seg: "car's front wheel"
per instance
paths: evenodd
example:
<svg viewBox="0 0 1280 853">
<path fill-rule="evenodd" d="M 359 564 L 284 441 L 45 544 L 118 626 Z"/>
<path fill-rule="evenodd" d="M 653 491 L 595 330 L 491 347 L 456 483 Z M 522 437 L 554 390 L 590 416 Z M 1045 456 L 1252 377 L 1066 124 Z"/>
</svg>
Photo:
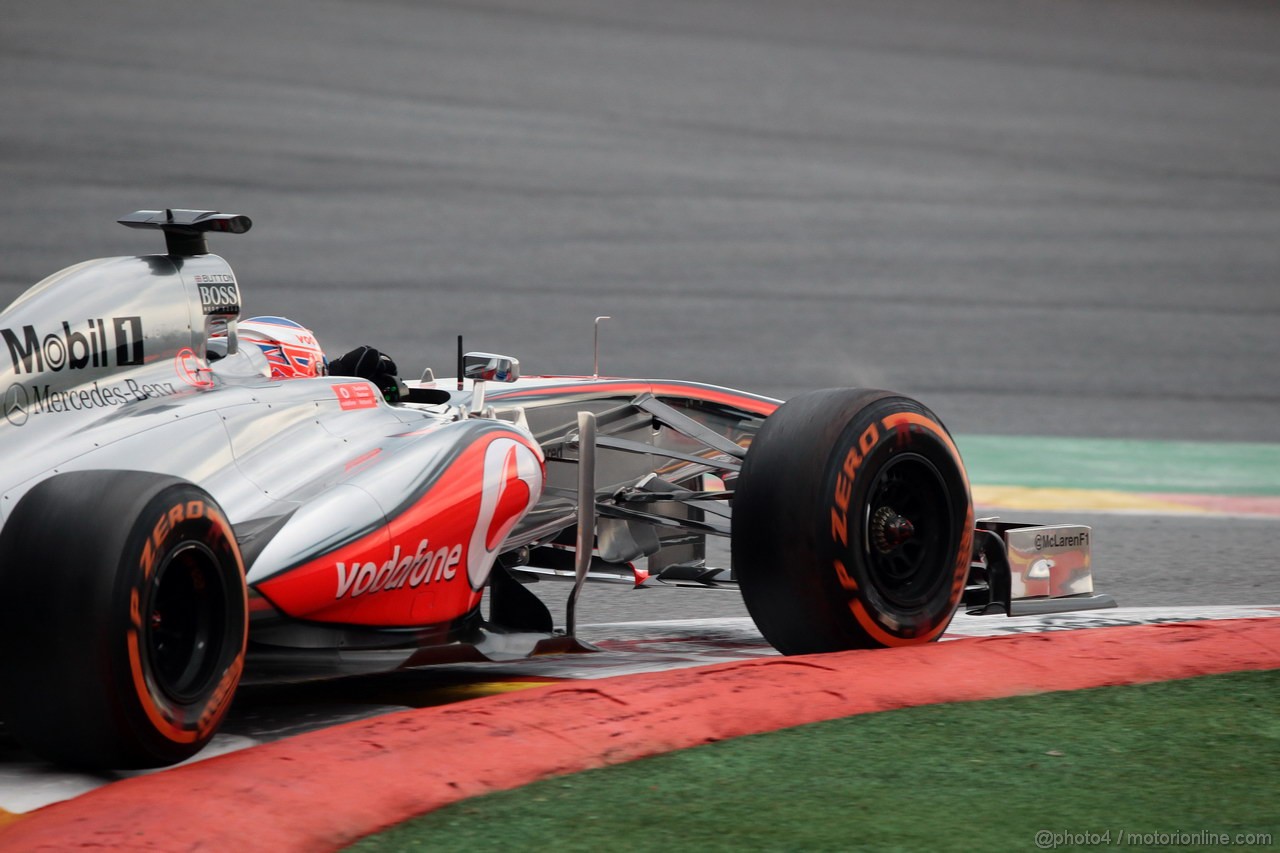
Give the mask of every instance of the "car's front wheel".
<svg viewBox="0 0 1280 853">
<path fill-rule="evenodd" d="M 926 408 L 910 398 L 875 390 L 835 389 L 802 394 L 788 401 L 766 420 L 744 460 L 733 501 L 732 560 L 748 610 L 765 638 L 785 655 L 901 645 L 937 640 L 949 622 L 963 594 L 971 559 L 973 516 L 968 480 L 957 449 L 941 422 Z"/>
</svg>

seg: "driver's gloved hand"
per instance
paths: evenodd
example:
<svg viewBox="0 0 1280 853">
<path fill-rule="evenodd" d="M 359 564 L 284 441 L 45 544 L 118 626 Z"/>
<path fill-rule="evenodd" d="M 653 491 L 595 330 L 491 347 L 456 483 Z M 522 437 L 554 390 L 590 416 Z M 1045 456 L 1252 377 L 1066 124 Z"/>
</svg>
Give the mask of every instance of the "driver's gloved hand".
<svg viewBox="0 0 1280 853">
<path fill-rule="evenodd" d="M 389 356 L 370 346 L 361 346 L 329 362 L 329 375 L 358 377 L 370 380 L 381 390 L 386 401 L 394 403 L 402 398 L 402 384 L 399 379 L 397 366 Z"/>
</svg>

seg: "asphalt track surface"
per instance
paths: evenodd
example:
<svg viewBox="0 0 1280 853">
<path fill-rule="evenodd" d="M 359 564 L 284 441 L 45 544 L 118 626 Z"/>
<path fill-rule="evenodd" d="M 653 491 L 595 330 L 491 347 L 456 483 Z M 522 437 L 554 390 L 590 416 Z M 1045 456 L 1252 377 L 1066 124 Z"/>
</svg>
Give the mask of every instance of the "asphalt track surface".
<svg viewBox="0 0 1280 853">
<path fill-rule="evenodd" d="M 1270 2 L 1079 0 L 865 2 L 752 0 L 425 2 L 89 2 L 7 2 L 0 23 L 0 304 L 52 271 L 88 257 L 158 251 L 158 238 L 113 224 L 135 208 L 194 207 L 249 214 L 255 230 L 214 244 L 238 271 L 250 313 L 283 313 L 311 325 L 332 354 L 368 342 L 393 353 L 408 376 L 427 366 L 450 374 L 456 333 L 472 348 L 513 353 L 529 373 L 590 371 L 592 318 L 604 313 L 604 372 L 709 381 L 783 397 L 812 386 L 863 385 L 893 388 L 925 400 L 956 433 L 1280 442 L 1280 8 Z M 1067 519 L 1095 525 L 1097 583 L 1127 605 L 1277 603 L 1276 520 L 1072 514 Z M 743 614 L 732 593 L 588 589 L 581 613 L 592 622 Z"/>
<path fill-rule="evenodd" d="M 696 378 L 784 397 L 804 387 L 887 386 L 927 400 L 955 432 L 1278 441 L 1280 430 L 1280 7 L 1264 0 L 964 0 L 655 0 L 617 3 L 576 0 L 170 2 L 68 0 L 59 3 L 7 2 L 0 30 L 0 177 L 4 190 L 0 301 L 60 267 L 87 257 L 158 250 L 157 237 L 115 226 L 115 216 L 140 207 L 200 207 L 247 213 L 258 223 L 251 235 L 216 242 L 242 279 L 250 312 L 291 314 L 314 328 L 332 352 L 370 341 L 396 355 L 405 370 L 451 372 L 456 333 L 479 349 L 510 351 L 532 372 L 589 371 L 592 317 L 608 313 L 604 369 L 622 375 Z"/>
<path fill-rule="evenodd" d="M 605 314 L 603 370 L 621 375 L 699 379 L 785 397 L 804 388 L 840 385 L 886 386 L 924 399 L 954 432 L 1280 442 L 1280 7 L 1268 2 L 1204 2 L 733 0 L 430 2 L 221 2 L 9 2 L 0 25 L 0 302 L 58 268 L 88 257 L 160 250 L 157 236 L 118 227 L 113 218 L 135 208 L 191 207 L 248 213 L 257 221 L 251 234 L 215 241 L 240 275 L 248 312 L 292 315 L 313 327 L 332 354 L 368 342 L 393 353 L 407 376 L 426 366 L 451 374 L 456 333 L 472 348 L 514 353 L 529 373 L 590 371 L 592 318 Z M 1274 524 L 1109 517 L 1097 536 L 1099 574 L 1130 603 L 1248 604 L 1277 591 Z"/>
</svg>

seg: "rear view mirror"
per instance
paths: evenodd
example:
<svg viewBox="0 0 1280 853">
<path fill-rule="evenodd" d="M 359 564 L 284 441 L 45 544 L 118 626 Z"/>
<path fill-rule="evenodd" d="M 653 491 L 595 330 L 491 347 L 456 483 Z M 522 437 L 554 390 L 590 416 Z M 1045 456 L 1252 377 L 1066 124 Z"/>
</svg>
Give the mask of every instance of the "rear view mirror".
<svg viewBox="0 0 1280 853">
<path fill-rule="evenodd" d="M 463 378 L 479 381 L 491 381 L 509 383 L 517 381 L 520 377 L 520 367 L 518 359 L 508 356 L 479 352 L 473 352 L 463 355 Z"/>
</svg>

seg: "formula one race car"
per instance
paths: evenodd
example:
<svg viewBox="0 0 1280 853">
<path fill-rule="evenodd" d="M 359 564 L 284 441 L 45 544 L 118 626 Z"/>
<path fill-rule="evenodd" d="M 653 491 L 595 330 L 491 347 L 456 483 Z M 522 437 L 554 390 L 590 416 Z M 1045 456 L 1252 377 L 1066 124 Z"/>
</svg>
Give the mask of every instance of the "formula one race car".
<svg viewBox="0 0 1280 853">
<path fill-rule="evenodd" d="M 252 225 L 246 216 L 168 209 L 133 213 L 122 224 L 164 232 L 166 254 L 92 260 L 58 272 L 22 294 L 0 317 L 0 710 L 6 729 L 43 757 L 80 767 L 153 767 L 189 758 L 213 737 L 242 679 L 314 678 L 461 660 L 502 659 L 573 649 L 575 595 L 586 579 L 717 587 L 737 583 L 763 636 L 785 655 L 917 643 L 939 638 L 957 608 L 1012 615 L 1115 605 L 1092 590 L 1088 527 L 976 522 L 961 456 L 940 421 L 920 403 L 885 390 L 839 389 L 799 394 L 787 402 L 696 383 L 577 377 L 521 378 L 515 358 L 483 353 L 460 355 L 458 378 L 414 381 L 393 405 L 372 382 L 352 376 L 273 380 L 263 351 L 237 334 L 242 292 L 230 266 L 205 245 L 208 232 L 243 233 Z M 564 627 L 524 583 L 543 576 L 573 581 Z M 730 538 L 733 571 L 705 566 L 707 535 Z"/>
</svg>

